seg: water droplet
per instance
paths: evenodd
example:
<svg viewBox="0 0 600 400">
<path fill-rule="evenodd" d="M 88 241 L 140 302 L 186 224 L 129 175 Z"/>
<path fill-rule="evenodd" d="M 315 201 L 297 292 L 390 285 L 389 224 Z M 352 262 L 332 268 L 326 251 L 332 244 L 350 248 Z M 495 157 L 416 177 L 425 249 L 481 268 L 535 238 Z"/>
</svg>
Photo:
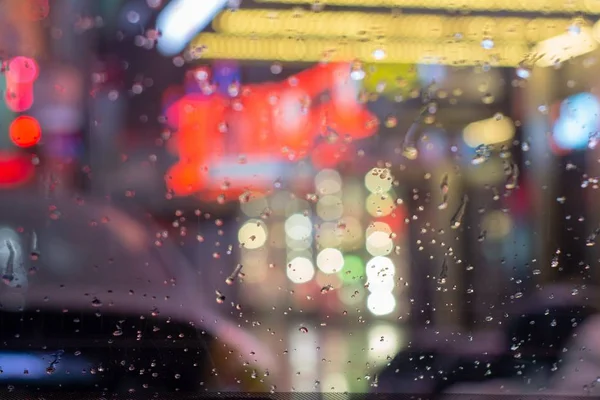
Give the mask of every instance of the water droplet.
<svg viewBox="0 0 600 400">
<path fill-rule="evenodd" d="M 99 299 L 95 298 L 94 298 L 91 303 L 93 307 L 101 307 L 103 304 Z"/>
</svg>

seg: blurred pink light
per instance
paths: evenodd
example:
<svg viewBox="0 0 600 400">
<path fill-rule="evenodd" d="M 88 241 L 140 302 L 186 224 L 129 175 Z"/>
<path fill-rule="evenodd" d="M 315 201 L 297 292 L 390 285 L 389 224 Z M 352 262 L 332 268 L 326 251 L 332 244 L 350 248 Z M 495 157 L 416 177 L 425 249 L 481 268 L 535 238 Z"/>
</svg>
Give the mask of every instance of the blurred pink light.
<svg viewBox="0 0 600 400">
<path fill-rule="evenodd" d="M 5 102 L 8 108 L 14 112 L 22 112 L 28 110 L 33 104 L 34 98 L 33 89 L 33 85 L 39 74 L 39 68 L 37 63 L 33 59 L 21 56 L 19 56 L 10 60 L 7 64 L 5 75 L 7 90 L 6 88 Z"/>
</svg>

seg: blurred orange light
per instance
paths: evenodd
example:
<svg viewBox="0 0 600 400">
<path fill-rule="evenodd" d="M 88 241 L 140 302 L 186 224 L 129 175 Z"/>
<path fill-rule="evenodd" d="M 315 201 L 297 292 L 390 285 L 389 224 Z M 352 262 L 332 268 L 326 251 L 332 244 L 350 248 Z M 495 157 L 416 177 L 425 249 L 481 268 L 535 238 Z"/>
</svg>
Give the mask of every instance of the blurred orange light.
<svg viewBox="0 0 600 400">
<path fill-rule="evenodd" d="M 28 20 L 33 21 L 40 21 L 48 17 L 50 11 L 49 0 L 21 0 L 21 7 L 23 7 L 23 14 Z"/>
<path fill-rule="evenodd" d="M 38 122 L 35 118 L 27 116 L 18 116 L 11 124 L 9 128 L 9 135 L 14 144 L 20 147 L 30 147 L 35 145 L 41 140 L 41 128 Z"/>
</svg>

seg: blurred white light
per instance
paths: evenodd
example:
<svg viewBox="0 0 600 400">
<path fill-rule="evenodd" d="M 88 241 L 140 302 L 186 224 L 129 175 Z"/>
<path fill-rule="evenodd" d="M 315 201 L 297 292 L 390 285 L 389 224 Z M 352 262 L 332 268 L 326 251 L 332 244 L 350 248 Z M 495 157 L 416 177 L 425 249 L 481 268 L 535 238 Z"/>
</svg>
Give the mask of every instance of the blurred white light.
<svg viewBox="0 0 600 400">
<path fill-rule="evenodd" d="M 290 239 L 297 240 L 305 240 L 311 236 L 312 230 L 312 224 L 310 218 L 302 214 L 294 214 L 288 218 L 285 222 L 285 231 L 287 235 Z"/>
<path fill-rule="evenodd" d="M 167 56 L 172 56 L 182 51 L 191 39 L 208 25 L 215 16 L 226 4 L 228 0 L 174 0 L 162 10 L 157 19 L 157 29 L 161 34 L 157 44 L 157 48 L 160 53 Z"/>
<path fill-rule="evenodd" d="M 331 195 L 327 195 L 320 198 L 317 204 L 317 214 L 322 220 L 327 221 L 331 221 L 339 219 L 342 217 L 344 209 L 343 203 L 341 198 L 336 196 Z"/>
<path fill-rule="evenodd" d="M 373 168 L 366 174 L 365 179 L 365 185 L 368 190 L 372 193 L 386 193 L 392 189 L 393 183 L 393 178 L 390 170 L 386 168 Z"/>
<path fill-rule="evenodd" d="M 369 280 L 376 280 L 380 279 L 385 276 L 395 277 L 395 266 L 392 260 L 386 257 L 381 256 L 377 256 L 368 261 L 366 268 L 366 275 Z"/>
<path fill-rule="evenodd" d="M 327 274 L 332 274 L 341 271 L 344 265 L 344 258 L 342 253 L 338 249 L 330 248 L 326 248 L 321 251 L 317 256 L 316 262 L 319 269 L 323 272 Z"/>
<path fill-rule="evenodd" d="M 259 220 L 254 219 L 248 221 L 239 229 L 238 236 L 239 241 L 245 248 L 250 250 L 259 248 L 265 245 L 267 238 L 267 229 L 265 223 Z"/>
<path fill-rule="evenodd" d="M 324 169 L 319 172 L 315 177 L 314 181 L 317 192 L 321 195 L 329 195 L 337 193 L 342 190 L 342 180 L 340 175 L 337 171 L 330 169 Z"/>
<path fill-rule="evenodd" d="M 370 293 L 388 292 L 392 292 L 395 286 L 394 275 L 386 275 L 373 279 L 369 279 L 368 283 L 367 288 Z"/>
<path fill-rule="evenodd" d="M 373 359 L 390 356 L 393 357 L 400 349 L 405 344 L 400 329 L 402 329 L 395 324 L 378 324 L 371 327 L 368 332 L 369 354 L 369 358 Z"/>
<path fill-rule="evenodd" d="M 366 239 L 366 248 L 369 253 L 373 256 L 385 256 L 391 253 L 393 249 L 394 245 L 393 240 L 390 233 L 383 231 L 375 231 L 371 233 L 367 233 L 368 235 Z"/>
<path fill-rule="evenodd" d="M 285 235 L 285 242 L 288 249 L 288 250 L 292 250 L 299 251 L 310 249 L 312 246 L 313 237 L 310 235 L 306 236 L 304 239 L 298 240 L 290 238 L 288 235 Z"/>
<path fill-rule="evenodd" d="M 315 274 L 315 269 L 311 260 L 301 257 L 297 257 L 289 262 L 286 268 L 287 277 L 294 283 L 299 284 L 305 283 L 310 281 L 314 278 Z"/>
<path fill-rule="evenodd" d="M 367 306 L 370 312 L 375 315 L 378 316 L 388 315 L 394 311 L 396 306 L 396 300 L 393 294 L 389 292 L 382 292 L 378 293 L 372 293 L 368 296 L 367 301 Z"/>
</svg>

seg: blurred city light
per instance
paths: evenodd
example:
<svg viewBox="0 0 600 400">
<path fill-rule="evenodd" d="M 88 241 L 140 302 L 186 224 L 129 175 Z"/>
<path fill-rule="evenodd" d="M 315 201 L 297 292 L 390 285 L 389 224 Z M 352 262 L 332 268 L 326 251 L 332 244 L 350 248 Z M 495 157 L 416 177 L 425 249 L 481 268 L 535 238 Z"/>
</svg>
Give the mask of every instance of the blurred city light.
<svg viewBox="0 0 600 400">
<path fill-rule="evenodd" d="M 470 148 L 476 148 L 481 145 L 491 145 L 506 142 L 513 138 L 516 130 L 513 121 L 508 117 L 500 114 L 491 118 L 471 123 L 464 128 L 463 133 L 463 140 Z"/>
<path fill-rule="evenodd" d="M 366 275 L 369 280 L 373 279 L 374 280 L 378 279 L 382 276 L 388 275 L 394 278 L 395 274 L 395 266 L 393 262 L 390 258 L 382 256 L 377 256 L 368 261 L 366 267 Z"/>
<path fill-rule="evenodd" d="M 320 195 L 332 195 L 337 193 L 341 191 L 342 185 L 342 180 L 339 173 L 335 170 L 331 169 L 323 169 L 316 175 L 314 180 L 317 191 Z"/>
<path fill-rule="evenodd" d="M 367 301 L 367 307 L 371 313 L 377 316 L 384 316 L 390 314 L 395 310 L 396 306 L 396 299 L 393 293 L 389 292 L 378 292 L 369 294 Z"/>
<path fill-rule="evenodd" d="M 40 125 L 35 118 L 28 116 L 19 116 L 12 121 L 9 127 L 9 136 L 14 144 L 20 147 L 30 147 L 35 145 L 40 141 L 42 133 Z"/>
<path fill-rule="evenodd" d="M 354 255 L 344 255 L 344 266 L 343 270 L 338 273 L 345 284 L 351 284 L 359 282 L 365 277 L 365 265 L 363 260 L 361 257 Z"/>
<path fill-rule="evenodd" d="M 407 8 L 426 9 L 434 9 L 438 10 L 443 9 L 469 11 L 500 11 L 553 13 L 579 13 L 600 14 L 600 3 L 593 1 L 578 1 L 550 0 L 534 1 L 470 0 L 461 0 L 460 2 L 443 0 L 331 0 L 320 0 L 319 4 L 325 6 L 329 5 L 336 6 L 371 7 Z M 255 0 L 259 3 L 304 4 L 315 4 L 315 0 Z"/>
<path fill-rule="evenodd" d="M 395 207 L 395 203 L 394 199 L 391 195 L 387 193 L 381 194 L 371 193 L 365 201 L 367 210 L 370 215 L 377 218 L 386 216 L 391 214 Z"/>
<path fill-rule="evenodd" d="M 361 12 L 327 11 L 317 13 L 306 10 L 289 10 L 258 9 L 246 10 L 224 11 L 213 20 L 213 27 L 217 32 L 231 35 L 284 36 L 284 32 L 293 32 L 296 37 L 343 37 L 351 39 L 361 39 L 381 35 L 387 38 L 408 38 L 432 40 L 441 39 L 454 36 L 459 31 L 465 40 L 481 41 L 492 36 L 496 42 L 517 41 L 525 41 L 535 43 L 563 33 L 573 24 L 573 18 L 543 18 L 460 16 L 456 15 L 448 16 L 420 14 L 398 14 Z M 582 24 L 591 26 L 590 22 L 582 20 Z"/>
<path fill-rule="evenodd" d="M 369 328 L 368 334 L 369 352 L 369 358 L 373 360 L 381 358 L 386 359 L 389 357 L 394 357 L 397 352 L 405 345 L 403 336 L 399 330 L 399 327 L 395 324 L 379 323 Z"/>
<path fill-rule="evenodd" d="M 307 258 L 303 257 L 296 257 L 289 262 L 286 268 L 286 272 L 288 279 L 294 283 L 299 284 L 305 283 L 311 281 L 314 277 L 316 272 L 313 264 L 311 260 Z"/>
<path fill-rule="evenodd" d="M 227 4 L 227 0 L 173 0 L 162 10 L 157 19 L 157 29 L 161 34 L 157 44 L 157 48 L 160 53 L 166 56 L 172 56 L 182 51 L 193 37 L 208 25 L 217 13 Z"/>
<path fill-rule="evenodd" d="M 393 184 L 393 177 L 390 170 L 386 168 L 373 168 L 366 174 L 365 179 L 365 185 L 368 190 L 372 193 L 376 194 L 380 194 L 389 192 L 392 188 Z"/>
<path fill-rule="evenodd" d="M 587 147 L 590 139 L 599 129 L 600 119 L 600 103 L 594 95 L 589 93 L 579 93 L 568 98 L 561 104 L 559 117 L 554 126 L 553 133 L 553 138 L 556 145 L 562 149 L 568 150 L 583 149 Z"/>
<path fill-rule="evenodd" d="M 202 33 L 193 39 L 190 45 L 190 49 L 203 49 L 193 53 L 193 57 L 205 59 L 264 60 L 280 60 L 288 62 L 321 62 L 327 54 L 329 59 L 339 61 L 358 59 L 365 62 L 391 64 L 435 64 L 459 66 L 479 65 L 483 63 L 500 67 L 517 67 L 523 60 L 523 55 L 529 53 L 529 46 L 524 40 L 506 43 L 496 43 L 491 51 L 483 48 L 480 41 L 433 41 L 406 39 L 391 40 L 379 45 L 371 41 L 352 40 L 329 38 L 311 38 L 300 41 L 293 37 L 264 37 L 258 40 L 251 36 L 243 36 L 208 33 Z M 385 52 L 385 58 L 376 57 L 381 51 Z"/>
<path fill-rule="evenodd" d="M 254 219 L 246 222 L 239 230 L 238 235 L 238 239 L 241 245 L 247 249 L 256 249 L 264 246 L 267 240 L 267 228 L 264 222 Z"/>
<path fill-rule="evenodd" d="M 598 48 L 598 43 L 594 39 L 592 29 L 587 27 L 583 27 L 575 33 L 573 32 L 567 32 L 545 40 L 537 44 L 531 53 L 539 56 L 535 61 L 536 66 L 545 67 L 549 67 L 568 60 L 591 52 Z"/>
<path fill-rule="evenodd" d="M 344 211 L 343 203 L 341 198 L 337 196 L 330 195 L 321 197 L 317 203 L 317 214 L 322 220 L 327 221 L 331 221 L 340 219 L 343 215 Z"/>
<path fill-rule="evenodd" d="M 312 229 L 312 223 L 309 217 L 302 214 L 294 214 L 288 218 L 285 222 L 285 231 L 287 235 L 290 239 L 299 241 L 306 240 L 311 237 Z"/>
<path fill-rule="evenodd" d="M 345 261 L 342 252 L 337 249 L 333 248 L 326 248 L 321 251 L 317 256 L 316 260 L 317 266 L 323 273 L 327 274 L 331 274 L 342 271 Z"/>
<path fill-rule="evenodd" d="M 501 211 L 492 211 L 485 215 L 481 223 L 482 230 L 486 232 L 486 238 L 493 240 L 497 240 L 502 238 L 508 235 L 512 231 L 513 227 L 513 222 L 511 216 Z"/>
</svg>

